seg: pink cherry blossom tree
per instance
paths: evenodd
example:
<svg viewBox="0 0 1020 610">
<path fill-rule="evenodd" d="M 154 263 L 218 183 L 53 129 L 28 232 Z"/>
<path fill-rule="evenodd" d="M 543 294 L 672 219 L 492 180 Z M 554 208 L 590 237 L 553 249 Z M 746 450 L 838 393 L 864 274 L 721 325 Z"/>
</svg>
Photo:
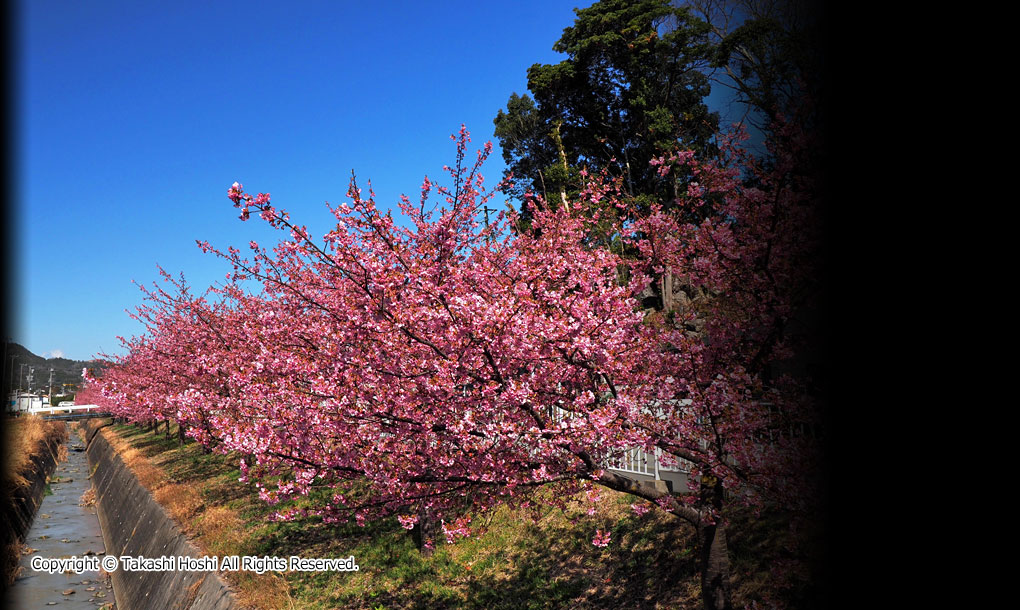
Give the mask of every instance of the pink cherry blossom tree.
<svg viewBox="0 0 1020 610">
<path fill-rule="evenodd" d="M 812 227 L 813 184 L 779 153 L 767 169 L 730 140 L 720 163 L 699 163 L 683 151 L 657 161 L 664 179 L 682 167 L 687 186 L 678 199 L 639 213 L 612 182 L 596 175 L 571 209 L 534 205 L 532 231 L 515 234 L 513 213 L 502 213 L 483 226 L 479 213 L 498 191 L 486 191 L 480 171 L 490 145 L 465 164 L 469 135 L 462 128 L 449 187 L 424 179 L 419 200 L 401 199 L 399 218 L 384 212 L 350 180 L 349 201 L 331 209 L 337 226 L 317 242 L 265 193 L 250 195 L 237 182 L 227 192 L 245 221 L 254 213 L 284 236 L 271 251 L 251 241 L 248 255 L 199 243 L 231 263 L 230 280 L 196 299 L 182 282 L 164 274 L 171 291 L 154 288 L 138 314 L 148 333 L 126 342 L 129 352 L 101 380 L 110 407 L 137 421 L 174 419 L 205 444 L 244 455 L 241 468 L 267 502 L 278 503 L 326 487 L 328 500 L 302 510 L 329 521 L 397 515 L 405 527 L 440 523 L 447 542 L 470 533 L 470 522 L 458 511 L 524 502 L 540 486 L 556 486 L 559 497 L 600 486 L 632 494 L 698 529 L 702 552 L 702 586 L 706 607 L 729 607 L 725 503 L 761 504 L 766 497 L 805 510 L 811 436 L 777 432 L 814 425 L 809 388 L 789 369 L 797 352 L 796 338 L 787 332 L 790 320 L 812 304 L 816 243 L 803 229 Z M 696 487 L 678 495 L 608 470 L 609 461 L 635 447 L 659 451 L 665 461 L 689 463 Z M 654 281 L 668 275 L 681 290 L 669 311 L 642 312 L 637 297 Z M 589 238 L 609 226 L 636 256 L 625 256 Z M 598 530 L 592 544 L 610 545 L 611 533 Z M 297 512 L 281 508 L 276 518 L 292 518 Z M 422 529 L 426 547 L 438 532 Z"/>
</svg>

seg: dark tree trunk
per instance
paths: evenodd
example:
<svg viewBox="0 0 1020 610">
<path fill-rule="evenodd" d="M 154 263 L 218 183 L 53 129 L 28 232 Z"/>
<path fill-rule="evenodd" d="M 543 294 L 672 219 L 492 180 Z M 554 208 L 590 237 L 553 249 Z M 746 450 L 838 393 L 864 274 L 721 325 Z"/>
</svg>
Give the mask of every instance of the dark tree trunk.
<svg viewBox="0 0 1020 610">
<path fill-rule="evenodd" d="M 673 276 L 671 271 L 668 267 L 664 272 L 661 279 L 662 298 L 663 306 L 663 311 L 667 313 L 673 310 L 674 307 L 673 302 Z"/>
<path fill-rule="evenodd" d="M 203 418 L 202 423 L 203 429 L 207 434 L 210 439 L 215 439 L 215 437 L 212 433 L 209 423 Z M 211 447 L 207 443 L 202 443 L 202 448 L 203 454 L 207 455 L 212 453 Z"/>
<path fill-rule="evenodd" d="M 423 510 L 418 511 L 418 521 L 410 532 L 420 552 L 423 557 L 429 557 L 433 554 L 433 549 L 426 546 L 426 542 L 431 539 L 434 546 L 438 541 L 438 535 L 440 532 L 439 524 L 431 514 L 431 511 Z"/>
<path fill-rule="evenodd" d="M 724 523 L 718 522 L 710 525 L 699 526 L 699 540 L 700 546 L 702 598 L 705 610 L 732 610 L 729 587 L 730 569 L 726 529 Z M 710 501 L 717 515 L 721 515 L 725 491 L 720 480 L 714 479 L 710 485 L 703 488 L 703 496 Z"/>
<path fill-rule="evenodd" d="M 701 581 L 704 606 L 706 610 L 731 610 L 729 586 L 729 560 L 725 525 L 719 524 L 702 527 L 700 533 L 701 555 Z"/>
<path fill-rule="evenodd" d="M 165 421 L 165 438 L 170 440 L 171 436 L 170 423 L 169 419 Z"/>
<path fill-rule="evenodd" d="M 185 430 L 182 424 L 178 423 L 178 434 L 179 446 L 184 446 L 186 438 L 185 435 Z"/>
</svg>

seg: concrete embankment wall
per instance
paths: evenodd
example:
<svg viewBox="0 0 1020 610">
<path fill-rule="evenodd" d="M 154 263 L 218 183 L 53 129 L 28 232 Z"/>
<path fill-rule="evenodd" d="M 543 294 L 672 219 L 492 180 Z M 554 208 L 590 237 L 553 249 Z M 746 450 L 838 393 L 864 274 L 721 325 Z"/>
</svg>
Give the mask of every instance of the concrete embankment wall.
<svg viewBox="0 0 1020 610">
<path fill-rule="evenodd" d="M 13 578 L 13 573 L 17 565 L 17 556 L 9 551 L 10 547 L 23 541 L 30 528 L 36 513 L 43 499 L 48 478 L 56 467 L 61 439 L 54 438 L 49 440 L 44 450 L 31 457 L 30 468 L 22 475 L 29 481 L 29 485 L 13 489 L 10 496 L 3 499 L 2 516 L 3 544 L 2 549 L 3 572 L 1 590 L 5 590 Z"/>
<path fill-rule="evenodd" d="M 164 509 L 124 463 L 100 432 L 103 420 L 90 420 L 85 426 L 88 441 L 87 454 L 96 496 L 97 511 L 103 533 L 107 554 L 150 558 L 187 556 L 202 557 L 201 553 L 183 534 Z M 155 610 L 221 610 L 237 608 L 237 603 L 233 594 L 216 572 L 177 571 L 129 572 L 119 568 L 112 575 L 118 610 L 150 609 Z"/>
</svg>

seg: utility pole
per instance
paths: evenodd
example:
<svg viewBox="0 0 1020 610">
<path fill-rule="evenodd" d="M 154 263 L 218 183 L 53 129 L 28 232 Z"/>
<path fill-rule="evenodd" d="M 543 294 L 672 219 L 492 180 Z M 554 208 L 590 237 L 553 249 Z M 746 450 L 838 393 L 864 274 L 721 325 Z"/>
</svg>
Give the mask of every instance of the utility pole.
<svg viewBox="0 0 1020 610">
<path fill-rule="evenodd" d="M 19 371 L 19 381 L 18 388 L 19 394 L 22 390 L 23 386 L 22 382 L 23 378 L 24 367 L 27 366 L 27 363 L 21 363 Z"/>
<path fill-rule="evenodd" d="M 15 361 L 18 357 L 17 353 L 9 356 L 11 365 L 10 370 L 10 375 L 8 378 L 8 380 L 10 387 L 5 389 L 12 391 L 14 390 L 13 383 L 13 373 Z"/>
<path fill-rule="evenodd" d="M 48 387 L 48 395 L 52 405 L 52 388 L 53 374 L 54 370 L 51 366 L 50 371 Z"/>
<path fill-rule="evenodd" d="M 5 344 L 4 373 L 3 377 L 4 381 L 2 390 L 4 394 L 4 400 L 9 401 L 12 394 L 15 396 L 15 406 L 17 401 L 16 394 L 13 390 L 13 376 L 14 362 L 17 357 L 17 354 L 8 354 L 9 339 Z M 8 359 L 12 365 L 10 365 L 9 374 L 6 366 Z M 11 406 L 10 402 L 5 402 L 5 410 Z"/>
</svg>

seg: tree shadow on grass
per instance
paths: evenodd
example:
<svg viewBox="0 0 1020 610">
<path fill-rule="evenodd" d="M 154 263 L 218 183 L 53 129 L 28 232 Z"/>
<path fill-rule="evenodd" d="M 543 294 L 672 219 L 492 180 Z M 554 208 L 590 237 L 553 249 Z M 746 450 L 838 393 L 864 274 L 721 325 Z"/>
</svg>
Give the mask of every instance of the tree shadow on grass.
<svg viewBox="0 0 1020 610">
<path fill-rule="evenodd" d="M 534 524 L 510 515 L 505 522 L 494 524 L 490 532 L 448 547 L 439 541 L 433 558 L 422 558 L 405 531 L 388 519 L 362 528 L 353 525 L 309 527 L 302 524 L 287 524 L 274 532 L 274 541 L 263 550 L 278 553 L 321 553 L 325 556 L 346 556 L 344 549 L 353 549 L 357 562 L 371 576 L 367 590 L 350 587 L 333 600 L 346 604 L 420 609 L 447 608 L 509 609 L 514 608 L 636 608 L 679 607 L 696 601 L 697 569 L 693 530 L 666 516 L 622 517 L 613 526 L 613 542 L 606 550 L 592 546 L 587 526 L 559 517 Z M 336 582 L 325 576 L 307 576 L 302 586 L 336 591 Z"/>
<path fill-rule="evenodd" d="M 468 608 L 655 608 L 657 604 L 673 607 L 690 597 L 691 579 L 698 577 L 693 530 L 667 518 L 623 518 L 612 527 L 613 541 L 605 550 L 594 547 L 588 537 L 581 538 L 579 526 L 568 523 L 528 527 L 522 539 L 511 549 L 507 549 L 507 569 L 488 571 L 467 581 Z"/>
<path fill-rule="evenodd" d="M 487 532 L 449 547 L 440 541 L 432 558 L 422 558 L 410 537 L 393 519 L 370 522 L 361 528 L 352 523 L 332 525 L 302 521 L 274 524 L 266 529 L 253 553 L 282 556 L 346 557 L 353 553 L 361 570 L 360 577 L 314 573 L 291 577 L 291 582 L 302 598 L 322 600 L 323 591 L 331 591 L 327 602 L 346 606 L 425 609 L 440 608 L 476 608 L 485 610 L 519 608 L 632 608 L 681 607 L 697 603 L 698 577 L 693 529 L 666 515 L 625 516 L 616 520 L 612 528 L 613 543 L 604 550 L 593 546 L 587 521 L 572 522 L 560 514 L 536 524 L 511 514 L 496 520 Z"/>
</svg>

